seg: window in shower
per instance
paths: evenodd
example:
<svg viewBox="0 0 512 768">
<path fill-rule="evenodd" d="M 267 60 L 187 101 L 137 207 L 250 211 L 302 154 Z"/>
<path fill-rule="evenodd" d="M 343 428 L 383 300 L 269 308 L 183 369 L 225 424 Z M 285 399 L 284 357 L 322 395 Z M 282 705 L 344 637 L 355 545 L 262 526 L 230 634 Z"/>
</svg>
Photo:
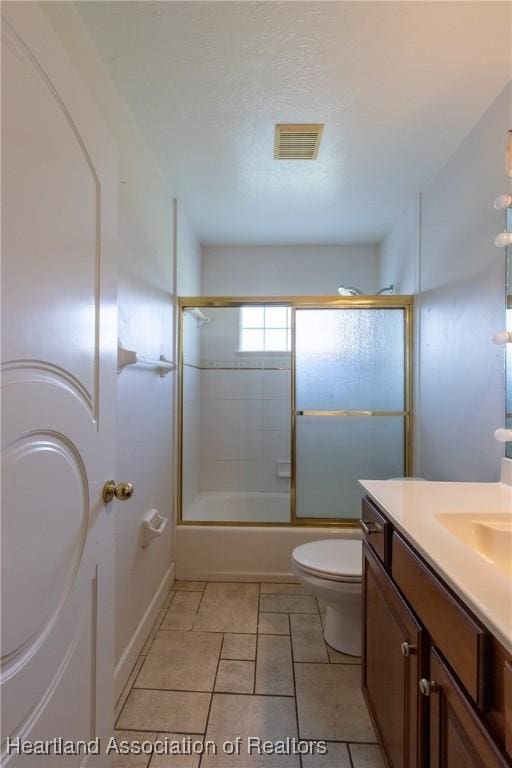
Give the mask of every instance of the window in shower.
<svg viewBox="0 0 512 768">
<path fill-rule="evenodd" d="M 386 478 L 407 475 L 410 465 L 410 334 L 411 300 L 405 296 L 365 298 L 358 297 L 225 299 L 205 298 L 198 302 L 203 316 L 192 312 L 199 299 L 181 299 L 180 462 L 181 522 L 244 525 L 296 525 L 352 524 L 360 515 L 360 478 Z"/>
<path fill-rule="evenodd" d="M 240 307 L 240 334 L 239 351 L 252 353 L 279 352 L 289 352 L 291 345 L 291 306 L 251 306 Z"/>
</svg>

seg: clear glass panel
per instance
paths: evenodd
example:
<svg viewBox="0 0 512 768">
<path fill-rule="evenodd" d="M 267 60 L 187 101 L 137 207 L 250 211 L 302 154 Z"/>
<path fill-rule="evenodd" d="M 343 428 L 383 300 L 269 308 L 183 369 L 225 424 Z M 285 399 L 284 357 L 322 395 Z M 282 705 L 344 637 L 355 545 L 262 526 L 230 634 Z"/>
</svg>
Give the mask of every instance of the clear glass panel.
<svg viewBox="0 0 512 768">
<path fill-rule="evenodd" d="M 289 309 L 286 307 L 265 307 L 265 326 L 268 328 L 285 328 L 288 324 L 288 315 Z"/>
<path fill-rule="evenodd" d="M 264 333 L 263 329 L 247 329 L 242 329 L 241 348 L 244 351 L 260 351 L 264 349 Z"/>
<path fill-rule="evenodd" d="M 402 309 L 350 309 L 300 309 L 296 311 L 296 410 L 383 410 L 404 411 L 404 313 Z"/>
<path fill-rule="evenodd" d="M 267 329 L 265 331 L 265 345 L 264 349 L 267 351 L 282 351 L 286 350 L 287 337 L 287 333 L 286 329 Z"/>
<path fill-rule="evenodd" d="M 360 518 L 362 490 L 357 479 L 383 479 L 404 476 L 404 418 L 400 417 L 296 417 L 296 517 L 327 518 Z"/>
<path fill-rule="evenodd" d="M 263 328 L 264 324 L 264 308 L 260 306 L 261 307 L 245 307 L 241 308 L 241 319 L 242 327 L 247 328 Z"/>
<path fill-rule="evenodd" d="M 185 314 L 183 325 L 183 410 L 182 519 L 188 521 L 246 523 L 290 523 L 290 426 L 291 356 L 287 352 L 266 354 L 264 350 L 263 307 L 254 308 L 261 314 L 258 328 L 244 328 L 242 341 L 257 354 L 240 355 L 240 308 L 204 308 L 211 322 L 199 328 L 194 317 Z M 280 344 L 286 337 L 286 330 L 280 330 Z"/>
</svg>

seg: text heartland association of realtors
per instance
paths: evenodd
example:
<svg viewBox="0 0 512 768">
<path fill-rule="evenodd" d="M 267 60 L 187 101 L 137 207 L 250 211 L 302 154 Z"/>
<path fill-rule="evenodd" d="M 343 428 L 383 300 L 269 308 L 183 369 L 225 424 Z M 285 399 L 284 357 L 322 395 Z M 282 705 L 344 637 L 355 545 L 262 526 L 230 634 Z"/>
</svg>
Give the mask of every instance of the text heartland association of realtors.
<svg viewBox="0 0 512 768">
<path fill-rule="evenodd" d="M 211 740 L 205 740 L 189 737 L 174 739 L 137 740 L 121 739 L 112 736 L 105 744 L 103 750 L 100 737 L 90 740 L 71 740 L 60 737 L 44 740 L 33 740 L 8 737 L 6 741 L 6 754 L 55 756 L 76 755 L 100 755 L 103 751 L 104 755 L 138 755 L 142 754 L 173 755 L 194 755 L 223 753 L 229 755 L 311 755 L 315 754 L 324 755 L 328 753 L 327 742 L 319 740 L 302 740 L 290 737 L 280 740 L 266 740 L 255 736 L 239 737 L 218 744 Z"/>
</svg>

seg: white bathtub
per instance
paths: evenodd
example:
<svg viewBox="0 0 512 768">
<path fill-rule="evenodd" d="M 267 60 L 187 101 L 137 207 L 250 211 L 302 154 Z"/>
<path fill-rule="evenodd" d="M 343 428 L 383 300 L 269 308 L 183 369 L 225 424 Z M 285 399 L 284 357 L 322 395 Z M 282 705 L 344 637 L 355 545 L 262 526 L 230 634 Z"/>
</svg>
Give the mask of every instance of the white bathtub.
<svg viewBox="0 0 512 768">
<path fill-rule="evenodd" d="M 182 517 L 186 521 L 203 521 L 210 522 L 217 521 L 238 523 L 245 522 L 268 523 L 290 523 L 290 497 L 288 493 L 253 492 L 199 492 Z"/>
<path fill-rule="evenodd" d="M 354 528 L 314 527 L 287 524 L 289 520 L 289 495 L 282 493 L 200 492 L 184 516 L 185 522 L 202 522 L 202 525 L 178 525 L 176 531 L 176 578 L 187 580 L 239 581 L 296 581 L 291 565 L 291 553 L 294 547 L 309 541 L 333 538 L 360 538 L 361 534 L 358 522 L 354 521 Z M 247 522 L 261 522 L 257 526 L 236 525 Z M 285 524 L 280 526 L 264 525 L 269 522 Z M 218 520 L 232 524 L 214 525 Z"/>
</svg>

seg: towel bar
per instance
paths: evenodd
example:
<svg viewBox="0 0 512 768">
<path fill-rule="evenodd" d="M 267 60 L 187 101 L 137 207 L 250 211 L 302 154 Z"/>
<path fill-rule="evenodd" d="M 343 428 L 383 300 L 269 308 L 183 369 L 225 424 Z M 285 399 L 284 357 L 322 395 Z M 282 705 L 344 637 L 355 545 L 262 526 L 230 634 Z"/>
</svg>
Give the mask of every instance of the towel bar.
<svg viewBox="0 0 512 768">
<path fill-rule="evenodd" d="M 141 364 L 151 366 L 159 369 L 159 373 L 160 377 L 164 377 L 177 368 L 176 364 L 166 358 L 162 354 L 158 359 L 149 358 L 139 354 L 136 351 L 127 349 L 119 345 L 118 348 L 118 373 L 121 373 L 124 368 L 129 365 L 134 365 Z"/>
</svg>

